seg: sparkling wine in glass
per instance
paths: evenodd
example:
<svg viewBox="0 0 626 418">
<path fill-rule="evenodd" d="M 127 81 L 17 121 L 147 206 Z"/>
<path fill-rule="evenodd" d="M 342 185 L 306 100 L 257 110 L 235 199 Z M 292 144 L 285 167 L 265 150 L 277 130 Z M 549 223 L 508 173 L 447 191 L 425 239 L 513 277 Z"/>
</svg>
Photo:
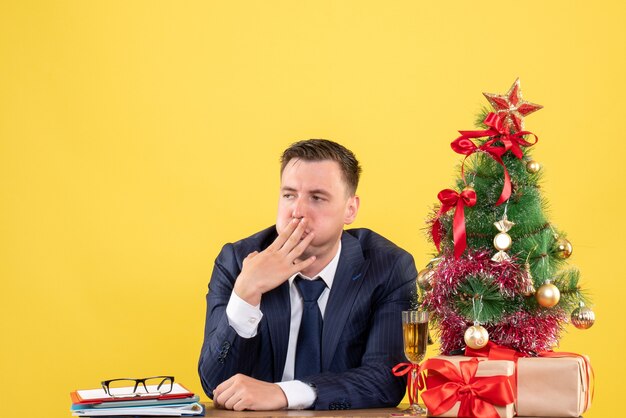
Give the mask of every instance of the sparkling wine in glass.
<svg viewBox="0 0 626 418">
<path fill-rule="evenodd" d="M 404 343 L 404 352 L 407 359 L 412 363 L 416 365 L 424 359 L 428 343 L 428 324 L 429 316 L 428 311 L 418 310 L 402 311 L 402 319 Z M 417 385 L 408 388 L 413 391 L 412 396 L 413 402 L 408 409 L 404 412 L 413 416 L 426 416 L 425 408 L 417 403 L 418 397 L 418 390 Z M 411 370 L 413 383 L 417 381 L 417 369 Z"/>
</svg>

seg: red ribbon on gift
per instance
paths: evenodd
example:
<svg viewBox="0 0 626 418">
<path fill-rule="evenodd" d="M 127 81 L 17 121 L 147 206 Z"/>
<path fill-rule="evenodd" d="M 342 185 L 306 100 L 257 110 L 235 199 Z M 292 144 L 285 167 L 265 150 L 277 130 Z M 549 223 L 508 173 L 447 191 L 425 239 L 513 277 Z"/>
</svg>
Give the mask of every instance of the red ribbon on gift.
<svg viewBox="0 0 626 418">
<path fill-rule="evenodd" d="M 513 361 L 515 364 L 514 374 L 511 380 L 511 384 L 516 398 L 515 402 L 517 402 L 517 362 L 520 357 L 528 357 L 527 355 L 510 348 L 489 341 L 486 346 L 479 349 L 474 349 L 466 346 L 465 355 L 471 357 L 486 357 L 492 360 L 506 360 Z"/>
<path fill-rule="evenodd" d="M 417 403 L 418 391 L 424 389 L 424 382 L 419 370 L 420 368 L 419 364 L 408 363 L 400 363 L 393 367 L 392 372 L 395 376 L 402 376 L 407 375 L 407 389 L 409 401 L 411 405 Z"/>
<path fill-rule="evenodd" d="M 483 122 L 490 128 L 486 130 L 466 131 L 458 131 L 462 134 L 450 144 L 452 148 L 455 152 L 466 156 L 462 165 L 462 176 L 465 180 L 464 171 L 465 160 L 474 153 L 480 151 L 488 154 L 503 167 L 504 173 L 504 185 L 500 196 L 495 206 L 497 206 L 508 200 L 511 194 L 511 183 L 509 173 L 501 157 L 509 150 L 519 159 L 523 158 L 522 146 L 527 147 L 531 146 L 537 143 L 538 137 L 530 131 L 522 131 L 512 134 L 507 129 L 502 118 L 498 115 L 494 113 L 489 113 Z M 471 138 L 493 137 L 480 146 L 475 145 Z M 523 135 L 533 135 L 536 140 L 532 143 L 525 140 Z M 494 145 L 499 141 L 503 145 Z"/>
<path fill-rule="evenodd" d="M 467 346 L 465 350 L 465 356 L 474 357 L 487 357 L 492 360 L 508 360 L 516 362 L 519 357 L 528 357 L 528 355 L 505 346 L 499 345 L 491 341 L 489 341 L 485 346 L 479 349 L 474 349 Z"/>
<path fill-rule="evenodd" d="M 440 252 L 441 232 L 440 216 L 456 206 L 453 222 L 454 254 L 455 258 L 459 259 L 467 246 L 466 239 L 466 234 L 464 208 L 474 206 L 477 200 L 475 191 L 472 189 L 464 189 L 460 194 L 454 190 L 450 189 L 445 189 L 439 192 L 438 198 L 442 204 L 433 223 L 431 233 L 436 247 Z"/>
<path fill-rule="evenodd" d="M 479 362 L 476 358 L 460 362 L 459 369 L 452 363 L 446 360 L 434 358 L 424 362 L 420 368 L 420 372 L 428 370 L 428 375 L 426 379 L 426 390 L 422 392 L 422 398 L 431 415 L 439 415 L 451 409 L 459 401 L 460 407 L 458 416 L 466 417 L 499 418 L 495 406 L 504 406 L 515 401 L 515 395 L 508 376 L 475 377 Z"/>
</svg>

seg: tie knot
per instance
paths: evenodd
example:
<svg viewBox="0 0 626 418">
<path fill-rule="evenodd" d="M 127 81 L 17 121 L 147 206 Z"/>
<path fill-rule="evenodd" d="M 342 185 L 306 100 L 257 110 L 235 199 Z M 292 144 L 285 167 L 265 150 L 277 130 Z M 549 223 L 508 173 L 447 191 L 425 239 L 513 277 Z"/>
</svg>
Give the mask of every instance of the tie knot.
<svg viewBox="0 0 626 418">
<path fill-rule="evenodd" d="M 314 280 L 306 280 L 299 276 L 296 279 L 295 283 L 305 303 L 306 302 L 316 302 L 325 288 L 326 288 L 325 282 L 319 278 Z"/>
</svg>

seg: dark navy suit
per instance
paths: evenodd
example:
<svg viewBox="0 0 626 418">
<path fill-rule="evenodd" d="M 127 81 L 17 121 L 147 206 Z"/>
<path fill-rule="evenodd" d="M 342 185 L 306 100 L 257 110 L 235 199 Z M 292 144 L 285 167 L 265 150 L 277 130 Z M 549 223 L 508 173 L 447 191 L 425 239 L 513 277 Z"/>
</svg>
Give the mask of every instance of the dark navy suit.
<svg viewBox="0 0 626 418">
<path fill-rule="evenodd" d="M 314 385 L 318 396 L 312 408 L 319 409 L 340 409 L 396 406 L 405 394 L 405 379 L 393 376 L 391 369 L 395 364 L 404 361 L 401 318 L 401 311 L 409 308 L 410 300 L 416 289 L 415 279 L 417 274 L 412 256 L 383 237 L 367 229 L 351 229 L 343 232 L 341 254 L 325 311 L 322 339 L 322 372 L 300 380 Z M 257 335 L 249 339 L 241 338 L 228 323 L 226 309 L 235 281 L 241 270 L 243 259 L 251 252 L 265 250 L 277 236 L 274 226 L 247 238 L 224 246 L 217 258 L 209 285 L 204 341 L 199 362 L 199 375 L 205 392 L 212 398 L 215 386 L 239 372 L 263 381 L 276 382 L 281 380 L 286 359 L 290 321 L 289 282 L 263 294 L 260 308 L 264 315 L 259 324 Z"/>
</svg>

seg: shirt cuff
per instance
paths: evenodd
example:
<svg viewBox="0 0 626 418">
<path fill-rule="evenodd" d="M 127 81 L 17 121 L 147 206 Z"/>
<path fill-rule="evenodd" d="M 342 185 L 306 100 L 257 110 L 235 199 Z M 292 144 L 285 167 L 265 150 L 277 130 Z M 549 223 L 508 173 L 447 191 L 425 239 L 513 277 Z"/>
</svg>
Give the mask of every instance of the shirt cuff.
<svg viewBox="0 0 626 418">
<path fill-rule="evenodd" d="M 242 299 L 233 291 L 226 308 L 226 313 L 229 325 L 236 331 L 238 335 L 244 338 L 251 338 L 256 336 L 259 323 L 263 316 L 262 312 L 260 310 L 260 305 L 255 306 L 251 305 Z"/>
<path fill-rule="evenodd" d="M 302 381 L 293 380 L 291 381 L 279 382 L 275 383 L 280 386 L 286 396 L 288 403 L 288 409 L 306 409 L 310 407 L 314 404 L 317 397 L 315 389 Z"/>
</svg>

